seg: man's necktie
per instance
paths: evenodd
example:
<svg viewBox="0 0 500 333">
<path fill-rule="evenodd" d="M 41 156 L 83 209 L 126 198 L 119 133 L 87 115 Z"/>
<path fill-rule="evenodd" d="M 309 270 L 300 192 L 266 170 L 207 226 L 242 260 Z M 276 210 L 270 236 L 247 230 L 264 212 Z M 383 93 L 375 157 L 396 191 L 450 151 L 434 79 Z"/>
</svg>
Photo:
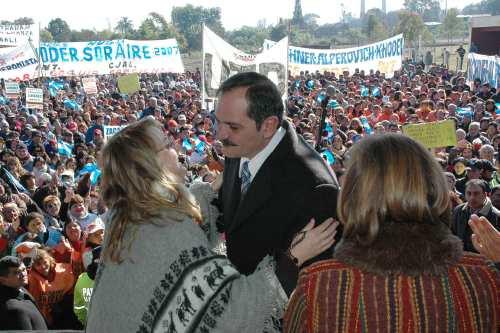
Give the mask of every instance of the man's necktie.
<svg viewBox="0 0 500 333">
<path fill-rule="evenodd" d="M 249 162 L 250 161 L 246 161 L 242 164 L 241 179 L 241 191 L 242 195 L 244 195 L 248 189 L 251 183 L 251 174 L 248 166 Z"/>
</svg>

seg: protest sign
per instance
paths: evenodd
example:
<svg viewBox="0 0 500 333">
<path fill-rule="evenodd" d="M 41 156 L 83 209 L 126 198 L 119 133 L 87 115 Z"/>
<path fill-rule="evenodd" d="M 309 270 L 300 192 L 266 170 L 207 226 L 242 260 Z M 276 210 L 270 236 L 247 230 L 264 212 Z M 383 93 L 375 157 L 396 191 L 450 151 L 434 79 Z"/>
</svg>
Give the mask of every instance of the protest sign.
<svg viewBox="0 0 500 333">
<path fill-rule="evenodd" d="M 38 109 L 43 109 L 43 90 L 38 88 L 26 88 L 26 106 L 27 108 Z"/>
<path fill-rule="evenodd" d="M 500 88 L 500 57 L 496 56 L 490 56 L 482 55 L 474 53 L 469 53 L 468 58 L 468 72 L 467 77 L 469 82 L 471 82 L 478 78 L 483 82 L 488 82 L 490 86 L 496 88 Z"/>
<path fill-rule="evenodd" d="M 420 124 L 412 124 L 403 126 L 403 133 L 413 139 L 419 142 L 428 148 L 434 148 L 452 146 L 456 146 L 457 144 L 455 124 L 453 120 L 446 120 L 444 121 Z"/>
<path fill-rule="evenodd" d="M 244 53 L 223 40 L 208 28 L 204 26 L 203 35 L 203 78 L 202 82 L 203 88 L 203 100 L 210 99 L 215 99 L 217 90 L 220 84 L 228 78 L 237 73 L 254 71 L 267 76 L 271 80 L 276 84 L 283 97 L 286 97 L 287 89 L 286 74 L 287 76 L 287 37 L 286 37 L 267 50 L 255 55 Z"/>
<path fill-rule="evenodd" d="M 168 72 L 183 73 L 184 68 L 176 39 L 142 41 L 126 40 L 117 40 L 64 43 L 41 43 L 39 50 L 40 58 L 43 64 L 42 75 L 50 77 L 71 76 L 84 76 L 108 74 L 147 73 L 164 73 Z"/>
<path fill-rule="evenodd" d="M 12 47 L 0 48 L 0 78 L 5 80 L 26 81 L 32 79 L 36 76 L 38 62 L 34 51 L 29 44 L 16 47 Z"/>
<path fill-rule="evenodd" d="M 115 134 L 119 132 L 121 130 L 127 126 L 103 126 L 104 130 L 104 141 L 106 141 Z"/>
<path fill-rule="evenodd" d="M 124 94 L 129 94 L 129 95 L 140 90 L 140 87 L 139 78 L 138 74 L 127 74 L 129 75 L 125 75 L 118 78 L 118 87 L 120 92 Z"/>
<path fill-rule="evenodd" d="M 349 71 L 352 75 L 356 69 L 363 70 L 367 73 L 371 70 L 378 71 L 385 73 L 387 77 L 392 77 L 394 71 L 401 69 L 404 43 L 403 35 L 401 34 L 391 38 L 375 43 L 359 47 L 343 49 L 332 49 L 328 50 L 320 49 L 302 48 L 293 46 L 289 46 L 288 51 L 288 67 L 292 74 L 298 74 L 302 71 L 308 70 L 310 72 L 320 71 L 322 73 L 325 71 L 333 72 L 338 75 L 345 71 Z"/>
<path fill-rule="evenodd" d="M 91 95 L 93 94 L 97 94 L 98 92 L 97 84 L 96 79 L 95 77 L 86 77 L 82 78 L 82 85 L 85 92 L 86 93 Z"/>
<path fill-rule="evenodd" d="M 8 98 L 14 98 L 19 97 L 20 93 L 20 88 L 18 83 L 14 81 L 5 81 L 5 93 Z"/>
<path fill-rule="evenodd" d="M 37 46 L 39 42 L 39 28 L 37 24 L 24 25 L 8 24 L 0 25 L 0 46 L 18 46 L 26 44 L 31 40 L 32 45 Z"/>
</svg>

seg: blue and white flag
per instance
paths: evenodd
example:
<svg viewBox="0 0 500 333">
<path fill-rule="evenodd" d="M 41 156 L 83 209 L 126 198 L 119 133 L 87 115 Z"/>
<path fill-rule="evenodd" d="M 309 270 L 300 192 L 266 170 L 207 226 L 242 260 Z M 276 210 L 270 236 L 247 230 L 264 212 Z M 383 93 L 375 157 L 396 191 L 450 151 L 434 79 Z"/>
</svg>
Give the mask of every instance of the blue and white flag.
<svg viewBox="0 0 500 333">
<path fill-rule="evenodd" d="M 364 117 L 360 117 L 360 120 L 365 131 L 365 133 L 369 135 L 373 133 L 372 129 L 367 119 L 363 116 Z"/>
<path fill-rule="evenodd" d="M 48 84 L 48 89 L 51 96 L 54 97 L 56 96 L 58 91 L 64 88 L 64 84 L 61 82 L 53 80 L 50 80 Z"/>
<path fill-rule="evenodd" d="M 194 142 L 195 146 L 195 150 L 199 153 L 201 154 L 204 151 L 205 147 L 205 142 L 201 140 L 197 137 L 195 137 Z"/>
<path fill-rule="evenodd" d="M 361 86 L 361 95 L 362 97 L 366 97 L 369 96 L 369 89 L 367 87 L 363 86 Z"/>
<path fill-rule="evenodd" d="M 333 154 L 330 150 L 327 149 L 323 151 L 322 150 L 321 155 L 322 157 L 326 157 L 326 159 L 329 165 L 330 165 L 334 164 L 336 160 L 334 155 Z"/>
<path fill-rule="evenodd" d="M 461 108 L 457 108 L 457 114 L 462 117 L 467 117 L 472 118 L 473 116 L 473 112 L 471 108 L 467 107 L 459 107 Z"/>
<path fill-rule="evenodd" d="M 79 110 L 80 108 L 80 107 L 76 101 L 69 99 L 65 99 L 63 103 L 64 103 L 64 106 L 72 110 Z"/>
<path fill-rule="evenodd" d="M 189 137 L 188 139 L 187 137 L 183 139 L 182 143 L 182 147 L 187 151 L 189 151 L 193 149 L 192 145 L 189 139 Z"/>
<path fill-rule="evenodd" d="M 380 88 L 376 87 L 374 88 L 373 88 L 372 92 L 372 96 L 375 97 L 381 96 L 380 95 Z"/>
<path fill-rule="evenodd" d="M 330 100 L 328 103 L 327 108 L 333 109 L 339 106 L 338 102 L 335 100 Z"/>
<path fill-rule="evenodd" d="M 2 167 L 4 174 L 7 179 L 6 179 L 11 187 L 14 187 L 13 190 L 17 190 L 17 192 L 27 193 L 27 191 L 25 187 L 4 167 Z"/>
<path fill-rule="evenodd" d="M 325 130 L 327 133 L 327 140 L 330 144 L 332 142 L 335 134 L 333 129 L 330 123 L 327 122 L 325 126 Z"/>
<path fill-rule="evenodd" d="M 59 140 L 58 143 L 58 153 L 63 156 L 68 156 L 66 157 L 72 156 L 73 145 L 72 145 L 61 140 Z"/>
<path fill-rule="evenodd" d="M 87 163 L 80 171 L 78 174 L 79 177 L 83 176 L 84 174 L 89 173 L 91 174 L 90 179 L 92 185 L 96 185 L 98 182 L 101 175 L 101 171 L 97 165 L 98 164 L 92 163 Z"/>
<path fill-rule="evenodd" d="M 2 96 L 0 96 L 0 105 L 4 105 L 8 104 L 8 99 L 6 97 Z"/>
</svg>

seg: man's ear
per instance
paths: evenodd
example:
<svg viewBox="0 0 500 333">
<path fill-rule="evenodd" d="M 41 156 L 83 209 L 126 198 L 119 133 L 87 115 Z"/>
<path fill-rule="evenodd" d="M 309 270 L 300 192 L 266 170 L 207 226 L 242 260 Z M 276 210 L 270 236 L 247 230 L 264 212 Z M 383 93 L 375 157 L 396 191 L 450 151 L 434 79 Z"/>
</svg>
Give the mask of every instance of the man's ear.
<svg viewBox="0 0 500 333">
<path fill-rule="evenodd" d="M 279 120 L 277 116 L 270 116 L 263 121 L 261 127 L 261 131 L 263 134 L 265 138 L 271 138 L 275 133 L 279 126 Z"/>
</svg>

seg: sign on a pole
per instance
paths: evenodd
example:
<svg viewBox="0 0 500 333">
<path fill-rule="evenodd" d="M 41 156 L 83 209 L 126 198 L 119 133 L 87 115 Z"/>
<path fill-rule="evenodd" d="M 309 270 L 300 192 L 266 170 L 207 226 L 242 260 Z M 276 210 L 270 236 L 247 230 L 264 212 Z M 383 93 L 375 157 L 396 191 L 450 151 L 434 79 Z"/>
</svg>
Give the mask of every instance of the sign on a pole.
<svg viewBox="0 0 500 333">
<path fill-rule="evenodd" d="M 43 90 L 38 88 L 26 88 L 26 106 L 27 108 L 38 109 L 43 109 Z"/>
</svg>

